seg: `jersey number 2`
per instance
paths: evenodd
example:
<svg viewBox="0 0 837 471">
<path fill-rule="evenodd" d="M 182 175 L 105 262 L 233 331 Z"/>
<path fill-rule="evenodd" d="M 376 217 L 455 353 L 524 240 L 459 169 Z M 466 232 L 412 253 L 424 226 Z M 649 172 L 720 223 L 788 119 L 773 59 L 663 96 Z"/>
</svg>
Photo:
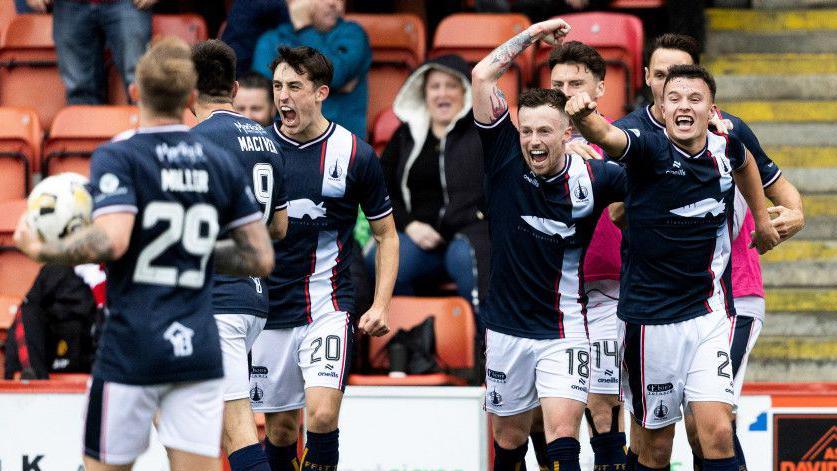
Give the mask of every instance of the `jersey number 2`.
<svg viewBox="0 0 837 471">
<path fill-rule="evenodd" d="M 204 285 L 207 263 L 210 255 L 213 251 L 215 242 L 219 229 L 217 210 L 211 205 L 200 203 L 192 206 L 186 211 L 180 203 L 154 201 L 145 208 L 142 221 L 142 229 L 148 229 L 160 222 L 168 222 L 168 228 L 142 250 L 138 257 L 133 277 L 134 282 L 168 286 L 178 286 L 199 289 Z M 169 266 L 153 265 L 151 263 L 172 246 L 179 242 L 189 254 L 200 257 L 200 269 L 184 270 L 178 274 L 178 268 Z"/>
</svg>

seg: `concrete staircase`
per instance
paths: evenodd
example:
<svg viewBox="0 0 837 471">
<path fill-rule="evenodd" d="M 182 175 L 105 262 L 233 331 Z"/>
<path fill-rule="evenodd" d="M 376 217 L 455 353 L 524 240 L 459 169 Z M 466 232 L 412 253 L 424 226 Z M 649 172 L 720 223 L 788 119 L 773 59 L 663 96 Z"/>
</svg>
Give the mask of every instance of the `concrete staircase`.
<svg viewBox="0 0 837 471">
<path fill-rule="evenodd" d="M 718 101 L 722 109 L 739 116 L 749 124 L 768 153 L 783 170 L 785 175 L 804 195 L 807 227 L 793 239 L 762 258 L 768 315 L 765 327 L 750 360 L 747 377 L 751 381 L 837 381 L 837 9 L 806 8 L 816 6 L 837 7 L 836 0 L 753 0 L 753 10 L 713 9 L 708 11 L 707 53 L 704 61 L 718 81 Z M 789 6 L 808 9 L 798 10 L 779 10 Z"/>
</svg>

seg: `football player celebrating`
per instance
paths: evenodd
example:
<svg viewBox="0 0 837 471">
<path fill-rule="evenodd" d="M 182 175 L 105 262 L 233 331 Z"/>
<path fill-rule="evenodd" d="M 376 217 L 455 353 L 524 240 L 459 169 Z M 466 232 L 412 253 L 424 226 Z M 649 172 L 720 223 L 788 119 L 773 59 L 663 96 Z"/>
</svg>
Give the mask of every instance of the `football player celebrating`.
<svg viewBox="0 0 837 471">
<path fill-rule="evenodd" d="M 681 406 L 693 412 L 707 470 L 738 471 L 731 428 L 733 388 L 729 354 L 731 300 L 729 259 L 731 248 L 729 227 L 733 218 L 733 179 L 753 212 L 756 227 L 753 243 L 762 254 L 779 243 L 779 234 L 769 221 L 758 171 L 751 155 L 738 139 L 710 133 L 707 126 L 714 111 L 715 83 L 711 75 L 699 66 L 672 66 L 664 84 L 661 107 L 666 123 L 666 133 L 648 133 L 632 128 L 624 132 L 593 112 L 597 103 L 585 92 L 572 97 L 566 108 L 581 135 L 627 165 L 628 191 L 625 202 L 628 242 L 617 315 L 623 320 L 625 402 L 637 425 L 631 428 L 640 448 L 636 470 L 668 468 L 676 420 L 681 419 Z"/>
<path fill-rule="evenodd" d="M 279 239 L 284 237 L 287 227 L 287 201 L 284 189 L 284 165 L 276 143 L 259 124 L 234 111 L 233 101 L 239 86 L 235 80 L 236 60 L 234 50 L 220 40 L 208 40 L 193 46 L 192 56 L 198 75 L 197 87 L 198 95 L 192 110 L 201 122 L 192 131 L 223 148 L 236 157 L 236 162 L 252 180 L 253 188 L 272 238 Z M 248 355 L 253 344 L 265 324 L 268 311 L 267 289 L 262 279 L 221 275 L 215 275 L 213 279 L 213 310 L 218 327 L 224 361 L 224 428 L 222 445 L 228 455 L 232 471 L 270 471 L 266 456 L 259 443 L 256 426 L 249 400 L 249 374 Z"/>
<path fill-rule="evenodd" d="M 159 40 L 139 61 L 130 94 L 140 107 L 140 127 L 131 137 L 103 145 L 94 152 L 90 166 L 93 203 L 92 224 L 57 242 L 41 243 L 22 219 L 14 235 L 19 248 L 32 258 L 45 263 L 107 263 L 107 315 L 90 383 L 84 434 L 85 470 L 126 470 L 148 446 L 152 421 L 157 414 L 160 441 L 167 448 L 172 470 L 204 470 L 217 468 L 223 409 L 222 390 L 223 365 L 217 327 L 212 318 L 212 258 L 217 271 L 240 276 L 266 276 L 274 266 L 273 252 L 262 216 L 245 175 L 233 156 L 182 125 L 183 110 L 193 99 L 197 78 L 189 47 L 179 39 Z M 215 243 L 220 230 L 229 231 L 230 240 Z"/>
<path fill-rule="evenodd" d="M 758 255 L 755 250 L 748 249 L 755 224 L 749 210 L 746 215 L 742 215 L 745 228 L 733 242 L 731 259 L 732 271 L 732 286 L 735 314 L 730 350 L 732 370 L 735 381 L 735 399 L 737 404 L 742 388 L 749 354 L 755 344 L 765 317 L 764 293 Z M 738 138 L 753 155 L 758 166 L 765 194 L 776 206 L 767 208 L 783 241 L 791 237 L 804 227 L 804 218 L 801 198 L 798 191 L 782 174 L 781 170 L 769 158 L 751 129 L 738 117 L 725 113 L 720 115 L 716 112 L 711 123 L 722 132 L 728 132 Z M 646 84 L 650 87 L 655 103 L 662 103 L 662 89 L 670 67 L 674 65 L 698 64 L 700 49 L 698 43 L 689 36 L 674 34 L 665 34 L 656 39 L 651 48 L 645 75 Z M 665 128 L 663 115 L 659 106 L 652 104 L 636 110 L 613 124 L 623 129 L 633 128 L 648 133 L 663 133 Z M 692 417 L 687 411 L 685 418 L 686 427 L 693 450 L 695 471 L 700 471 L 702 459 Z M 736 435 L 733 436 L 739 465 L 746 469 L 746 460 Z M 636 461 L 635 446 L 628 453 L 629 464 Z"/>
<path fill-rule="evenodd" d="M 570 121 L 564 110 L 566 96 L 558 90 L 535 89 L 523 93 L 519 100 L 519 130 L 512 124 L 505 96 L 497 84 L 502 74 L 511 66 L 515 56 L 541 38 L 554 43 L 570 30 L 563 20 L 555 19 L 535 24 L 497 48 L 474 68 L 472 76 L 475 118 L 485 151 L 486 197 L 489 210 L 492 239 L 490 288 L 482 312 L 486 326 L 486 410 L 491 414 L 495 454 L 494 470 L 522 469 L 535 408 L 542 407 L 548 464 L 546 469 L 579 470 L 579 428 L 588 395 L 591 368 L 582 267 L 585 252 L 603 208 L 624 197 L 625 172 L 619 165 L 566 154 L 564 145 L 571 137 Z"/>
<path fill-rule="evenodd" d="M 279 145 L 286 162 L 285 179 L 288 196 L 289 229 L 286 239 L 275 243 L 277 268 L 268 279 L 270 309 L 267 324 L 252 348 L 251 401 L 254 410 L 266 413 L 266 436 L 265 449 L 273 471 L 291 471 L 298 465 L 301 470 L 336 470 L 338 462 L 338 416 L 344 388 L 349 374 L 353 328 L 351 316 L 355 311 L 349 268 L 352 233 L 359 205 L 368 218 L 377 245 L 375 298 L 372 307 L 359 319 L 359 329 L 371 335 L 379 336 L 388 332 L 387 317 L 398 266 L 398 238 L 380 164 L 374 150 L 364 141 L 322 115 L 322 103 L 328 96 L 333 69 L 327 58 L 313 48 L 302 46 L 294 48 L 281 47 L 272 66 L 274 98 L 281 120 L 268 129 Z M 304 453 L 295 465 L 298 410 L 306 410 L 307 441 Z"/>
</svg>

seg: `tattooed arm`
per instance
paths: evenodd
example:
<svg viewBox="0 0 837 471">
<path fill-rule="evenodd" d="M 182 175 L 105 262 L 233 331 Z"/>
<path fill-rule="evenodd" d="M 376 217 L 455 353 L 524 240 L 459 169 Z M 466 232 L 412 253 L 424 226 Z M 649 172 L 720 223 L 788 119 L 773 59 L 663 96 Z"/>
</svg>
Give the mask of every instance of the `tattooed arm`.
<svg viewBox="0 0 837 471">
<path fill-rule="evenodd" d="M 60 240 L 52 242 L 42 242 L 39 238 L 31 229 L 23 216 L 19 222 L 14 235 L 14 239 L 17 246 L 21 251 L 31 258 L 42 263 L 69 265 L 76 265 L 86 263 L 100 263 L 118 259 L 127 251 L 135 217 L 134 213 L 112 213 L 97 217 L 91 225 L 83 228 Z"/>
<path fill-rule="evenodd" d="M 216 243 L 214 251 L 214 263 L 216 272 L 224 274 L 240 276 L 253 276 L 262 277 L 270 274 L 274 266 L 274 253 L 271 241 L 266 227 L 260 220 L 241 226 L 231 231 L 231 239 L 220 241 Z"/>
<path fill-rule="evenodd" d="M 497 48 L 475 66 L 472 72 L 473 107 L 475 119 L 480 122 L 491 123 L 499 119 L 508 107 L 505 96 L 498 86 L 499 79 L 511 66 L 518 55 L 524 50 L 541 38 L 553 44 L 559 44 L 559 38 L 569 33 L 570 27 L 565 21 L 558 19 L 553 19 L 532 25 Z"/>
</svg>

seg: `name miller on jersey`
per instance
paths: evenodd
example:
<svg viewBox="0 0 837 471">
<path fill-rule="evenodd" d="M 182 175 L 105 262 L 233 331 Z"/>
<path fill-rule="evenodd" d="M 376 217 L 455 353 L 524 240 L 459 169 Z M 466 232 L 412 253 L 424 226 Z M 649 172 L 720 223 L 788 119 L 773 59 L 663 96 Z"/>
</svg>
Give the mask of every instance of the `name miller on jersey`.
<svg viewBox="0 0 837 471">
<path fill-rule="evenodd" d="M 274 142 L 269 138 L 265 136 L 239 136 L 238 139 L 239 144 L 242 151 L 251 151 L 266 152 L 268 151 L 275 154 L 279 154 L 277 148 Z"/>
<path fill-rule="evenodd" d="M 161 169 L 161 184 L 163 191 L 208 193 L 209 189 L 209 175 L 206 170 L 196 169 Z"/>
</svg>

